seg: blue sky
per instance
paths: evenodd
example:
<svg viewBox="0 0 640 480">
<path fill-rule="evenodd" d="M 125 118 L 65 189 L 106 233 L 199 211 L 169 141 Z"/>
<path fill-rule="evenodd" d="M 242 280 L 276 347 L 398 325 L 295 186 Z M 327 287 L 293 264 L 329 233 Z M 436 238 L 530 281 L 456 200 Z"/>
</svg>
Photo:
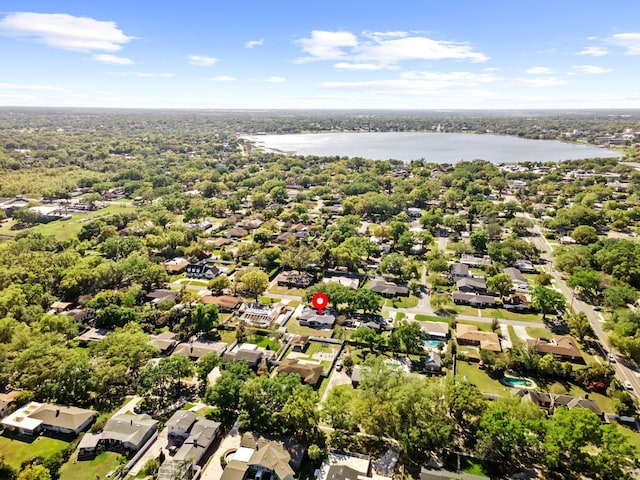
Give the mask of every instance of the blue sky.
<svg viewBox="0 0 640 480">
<path fill-rule="evenodd" d="M 505 1 L 399 0 L 393 2 L 349 0 L 297 1 L 292 0 L 182 1 L 112 0 L 103 2 L 4 0 L 0 6 L 0 105 L 177 108 L 376 108 L 388 109 L 535 108 L 640 108 L 640 2 L 633 0 L 612 2 Z"/>
</svg>

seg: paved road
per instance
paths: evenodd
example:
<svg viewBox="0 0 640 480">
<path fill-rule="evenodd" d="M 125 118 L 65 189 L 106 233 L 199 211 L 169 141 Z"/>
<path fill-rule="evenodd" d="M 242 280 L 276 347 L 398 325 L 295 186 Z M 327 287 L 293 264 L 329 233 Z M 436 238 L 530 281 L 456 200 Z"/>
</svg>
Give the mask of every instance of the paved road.
<svg viewBox="0 0 640 480">
<path fill-rule="evenodd" d="M 581 312 L 585 314 L 589 320 L 593 330 L 600 343 L 615 355 L 615 351 L 609 346 L 607 335 L 602 327 L 603 319 L 599 312 L 596 312 L 592 306 L 576 298 L 573 291 L 569 288 L 556 270 L 551 267 L 552 255 L 552 248 L 542 233 L 540 226 L 536 225 L 533 230 L 538 234 L 530 239 L 542 252 L 541 257 L 549 262 L 546 266 L 547 272 L 551 274 L 559 290 L 570 300 L 570 304 L 574 311 L 579 313 Z M 618 379 L 622 382 L 629 381 L 633 387 L 633 392 L 636 397 L 640 398 L 640 382 L 638 379 L 638 374 L 631 369 L 619 363 L 614 363 L 613 366 Z"/>
</svg>

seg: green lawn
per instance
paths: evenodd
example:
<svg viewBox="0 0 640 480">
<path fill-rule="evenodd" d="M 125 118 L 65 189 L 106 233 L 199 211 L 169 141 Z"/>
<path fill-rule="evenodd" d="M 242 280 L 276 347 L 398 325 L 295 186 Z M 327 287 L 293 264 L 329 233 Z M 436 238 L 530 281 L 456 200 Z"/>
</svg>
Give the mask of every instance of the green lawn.
<svg viewBox="0 0 640 480">
<path fill-rule="evenodd" d="M 305 293 L 305 289 L 297 288 L 289 288 L 281 286 L 276 285 L 269 289 L 269 293 L 279 295 L 299 296 L 302 297 Z"/>
<path fill-rule="evenodd" d="M 629 442 L 634 445 L 637 449 L 637 453 L 640 454 L 640 433 L 633 429 L 624 425 L 613 422 L 612 425 L 615 425 L 620 432 L 631 441 Z"/>
<path fill-rule="evenodd" d="M 384 305 L 389 307 L 396 308 L 412 308 L 418 306 L 418 299 L 415 295 L 411 295 L 408 297 L 402 297 L 391 299 L 386 299 Z"/>
<path fill-rule="evenodd" d="M 43 233 L 45 235 L 53 235 L 59 240 L 67 239 L 76 236 L 80 231 L 84 224 L 93 219 L 107 216 L 112 214 L 130 212 L 137 207 L 129 205 L 109 205 L 108 207 L 96 211 L 84 213 L 72 213 L 72 218 L 68 220 L 57 220 L 47 224 L 43 224 L 32 227 L 26 230 Z M 14 236 L 18 233 L 25 230 L 9 230 L 13 222 L 9 222 L 2 227 L 2 233 L 10 236 Z"/>
<path fill-rule="evenodd" d="M 491 323 L 485 322 L 478 322 L 466 320 L 461 320 L 456 323 L 461 324 L 466 324 L 475 326 L 480 330 L 488 332 L 491 332 Z"/>
<path fill-rule="evenodd" d="M 444 316 L 442 317 L 438 316 L 434 316 L 422 314 L 416 314 L 415 316 L 415 320 L 421 322 L 427 321 L 436 322 L 444 322 L 450 324 L 451 318 L 449 317 Z"/>
<path fill-rule="evenodd" d="M 395 321 L 397 322 L 404 319 L 406 315 L 405 314 L 404 312 L 397 312 L 396 314 Z M 384 314 L 384 312 L 383 311 L 383 317 L 384 317 L 388 316 Z"/>
<path fill-rule="evenodd" d="M 219 329 L 218 332 L 220 336 L 220 340 L 228 345 L 232 344 L 236 339 L 236 332 L 232 330 L 225 330 Z"/>
<path fill-rule="evenodd" d="M 526 331 L 528 335 L 529 335 L 533 338 L 545 338 L 550 339 L 553 335 L 551 331 L 545 328 L 537 327 L 526 327 Z"/>
<path fill-rule="evenodd" d="M 490 378 L 484 370 L 480 370 L 477 363 L 472 362 L 468 363 L 463 361 L 457 363 L 457 369 L 456 376 L 461 379 L 466 376 L 469 382 L 473 383 L 479 388 L 481 392 L 505 396 L 509 395 L 509 389 L 496 380 Z"/>
<path fill-rule="evenodd" d="M 492 318 L 494 317 L 503 319 L 520 321 L 533 322 L 542 322 L 542 316 L 538 314 L 526 313 L 519 313 L 504 309 L 488 308 L 481 310 L 482 316 Z"/>
<path fill-rule="evenodd" d="M 58 452 L 62 452 L 69 444 L 67 441 L 46 436 L 39 436 L 34 439 L 30 437 L 22 435 L 15 435 L 5 431 L 0 436 L 0 451 L 4 454 L 6 462 L 15 468 L 19 468 L 22 462 L 29 460 L 34 457 L 40 456 L 46 458 Z"/>
<path fill-rule="evenodd" d="M 514 327 L 511 325 L 507 325 L 508 331 L 511 341 L 514 346 L 525 346 L 526 342 L 522 339 L 516 335 Z"/>
<path fill-rule="evenodd" d="M 275 351 L 279 350 L 279 345 L 278 341 L 267 336 L 257 335 L 253 335 L 248 339 L 248 343 L 253 343 L 257 344 L 260 348 L 265 348 L 268 346 L 270 350 Z"/>
<path fill-rule="evenodd" d="M 332 336 L 333 330 L 320 329 L 316 329 L 304 326 L 300 326 L 297 319 L 292 319 L 287 322 L 285 326 L 288 332 L 291 333 L 302 335 L 326 337 L 330 338 Z"/>
<path fill-rule="evenodd" d="M 265 296 L 259 296 L 258 299 L 260 304 L 268 305 L 278 303 L 280 302 L 280 299 L 267 297 Z"/>
<path fill-rule="evenodd" d="M 91 461 L 79 461 L 73 464 L 73 460 L 77 457 L 75 453 L 71 457 L 70 461 L 63 465 L 60 470 L 60 480 L 93 480 L 97 478 L 106 478 L 106 474 L 115 469 L 120 465 L 120 455 L 113 452 L 104 452 Z"/>
</svg>

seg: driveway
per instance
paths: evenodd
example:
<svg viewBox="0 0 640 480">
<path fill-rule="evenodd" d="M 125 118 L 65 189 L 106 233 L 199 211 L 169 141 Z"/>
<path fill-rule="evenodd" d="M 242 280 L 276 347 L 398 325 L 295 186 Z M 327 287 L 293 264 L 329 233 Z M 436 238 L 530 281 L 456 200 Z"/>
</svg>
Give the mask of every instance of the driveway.
<svg viewBox="0 0 640 480">
<path fill-rule="evenodd" d="M 211 456 L 208 463 L 203 469 L 201 477 L 202 480 L 219 480 L 224 472 L 220 462 L 220 457 L 227 451 L 231 449 L 240 447 L 241 436 L 239 433 L 239 425 L 237 421 L 221 442 L 217 450 Z"/>
<path fill-rule="evenodd" d="M 159 434 L 155 441 L 131 469 L 129 473 L 130 476 L 134 476 L 138 474 L 140 470 L 144 467 L 149 460 L 159 457 L 161 451 L 164 451 L 165 458 L 170 458 L 168 449 L 167 451 L 168 441 L 168 428 L 164 428 Z"/>
<path fill-rule="evenodd" d="M 349 376 L 345 373 L 345 369 L 339 372 L 334 368 L 328 380 L 328 384 L 325 390 L 321 399 L 321 402 L 325 402 L 329 392 L 333 387 L 340 385 L 350 384 L 351 380 Z"/>
</svg>

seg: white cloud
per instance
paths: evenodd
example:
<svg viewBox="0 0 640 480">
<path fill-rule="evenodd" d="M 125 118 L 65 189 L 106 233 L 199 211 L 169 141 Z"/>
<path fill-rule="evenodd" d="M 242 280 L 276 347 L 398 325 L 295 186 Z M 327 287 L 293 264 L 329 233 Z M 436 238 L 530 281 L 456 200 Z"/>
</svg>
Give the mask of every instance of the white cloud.
<svg viewBox="0 0 640 480">
<path fill-rule="evenodd" d="M 604 56 L 608 54 L 609 52 L 607 48 L 596 46 L 590 46 L 583 48 L 579 53 L 578 51 L 578 55 L 584 55 L 596 57 Z"/>
<path fill-rule="evenodd" d="M 261 80 L 268 83 L 281 83 L 286 81 L 287 80 L 283 77 L 277 76 L 272 76 Z"/>
<path fill-rule="evenodd" d="M 350 64 L 368 66 L 360 68 L 374 70 L 369 65 L 379 65 L 379 69 L 389 68 L 403 61 L 416 60 L 435 60 L 446 59 L 465 60 L 473 62 L 483 62 L 489 59 L 487 55 L 475 51 L 469 43 L 437 40 L 406 32 L 363 32 L 361 40 L 354 33 L 342 31 L 325 31 L 313 30 L 310 38 L 302 38 L 298 42 L 309 56 L 297 59 L 299 63 L 317 60 L 342 60 L 336 65 L 338 69 Z"/>
<path fill-rule="evenodd" d="M 300 62 L 312 60 L 333 60 L 342 58 L 347 55 L 342 49 L 346 47 L 355 47 L 359 44 L 356 36 L 349 32 L 343 32 L 339 31 L 335 32 L 315 30 L 311 32 L 311 37 L 298 40 L 304 52 L 308 53 L 310 57 L 300 58 Z"/>
<path fill-rule="evenodd" d="M 197 66 L 205 66 L 203 67 L 211 66 L 218 62 L 217 58 L 201 55 L 187 55 L 188 61 L 189 64 Z"/>
<path fill-rule="evenodd" d="M 175 76 L 175 73 L 145 72 L 141 72 L 133 71 L 131 72 L 111 72 L 112 75 L 125 76 L 131 76 L 145 78 L 171 78 Z"/>
<path fill-rule="evenodd" d="M 230 76 L 220 75 L 222 76 L 210 77 L 209 79 L 210 81 L 221 82 L 232 82 L 236 81 L 236 78 L 231 76 Z"/>
<path fill-rule="evenodd" d="M 600 74 L 607 73 L 613 70 L 597 66 L 589 65 L 581 65 L 579 66 L 573 66 L 574 70 L 580 73 L 589 74 Z"/>
<path fill-rule="evenodd" d="M 640 55 L 640 33 L 621 33 L 619 34 L 615 34 L 611 37 L 610 41 L 615 44 L 622 47 L 626 48 L 626 55 Z"/>
<path fill-rule="evenodd" d="M 324 88 L 335 89 L 354 89 L 385 94 L 416 95 L 431 95 L 443 92 L 451 92 L 460 88 L 469 89 L 465 94 L 469 91 L 484 92 L 483 95 L 488 93 L 479 87 L 491 83 L 500 82 L 501 78 L 489 73 L 478 74 L 464 71 L 452 72 L 409 71 L 401 74 L 397 78 L 393 79 L 352 82 L 324 82 L 319 85 Z"/>
<path fill-rule="evenodd" d="M 0 83 L 0 89 L 18 90 L 31 91 L 39 91 L 62 92 L 66 92 L 63 88 L 51 85 L 40 85 L 36 84 L 26 85 L 21 85 L 13 83 Z"/>
<path fill-rule="evenodd" d="M 347 70 L 372 71 L 378 70 L 382 70 L 397 69 L 397 66 L 379 64 L 371 63 L 355 63 L 340 62 L 333 65 L 336 69 Z"/>
<path fill-rule="evenodd" d="M 86 52 L 93 51 L 119 51 L 123 45 L 134 39 L 135 37 L 125 35 L 123 31 L 118 28 L 115 22 L 98 20 L 88 17 L 77 17 L 66 14 L 55 14 L 24 12 L 15 12 L 7 15 L 0 22 L 0 31 L 9 36 L 31 39 L 49 46 L 69 50 Z"/>
<path fill-rule="evenodd" d="M 566 84 L 566 80 L 553 76 L 540 76 L 542 77 L 527 78 L 517 79 L 516 83 L 521 86 L 536 88 L 545 87 L 558 86 Z"/>
<path fill-rule="evenodd" d="M 547 67 L 539 66 L 535 66 L 530 68 L 525 71 L 527 74 L 538 75 L 551 75 L 554 73 L 553 70 Z"/>
<path fill-rule="evenodd" d="M 93 60 L 103 63 L 118 65 L 132 65 L 136 63 L 131 59 L 110 54 L 97 54 L 92 56 Z"/>
<path fill-rule="evenodd" d="M 392 64 L 407 60 L 431 60 L 450 59 L 467 60 L 473 62 L 483 62 L 489 59 L 485 54 L 473 51 L 473 47 L 467 43 L 434 40 L 426 37 L 406 37 L 397 39 L 383 40 L 375 44 L 365 44 L 358 48 L 356 58 L 388 64 Z"/>
<path fill-rule="evenodd" d="M 253 48 L 257 46 L 260 46 L 264 44 L 264 39 L 261 39 L 257 40 L 251 40 L 246 42 L 245 45 L 246 48 Z"/>
</svg>

